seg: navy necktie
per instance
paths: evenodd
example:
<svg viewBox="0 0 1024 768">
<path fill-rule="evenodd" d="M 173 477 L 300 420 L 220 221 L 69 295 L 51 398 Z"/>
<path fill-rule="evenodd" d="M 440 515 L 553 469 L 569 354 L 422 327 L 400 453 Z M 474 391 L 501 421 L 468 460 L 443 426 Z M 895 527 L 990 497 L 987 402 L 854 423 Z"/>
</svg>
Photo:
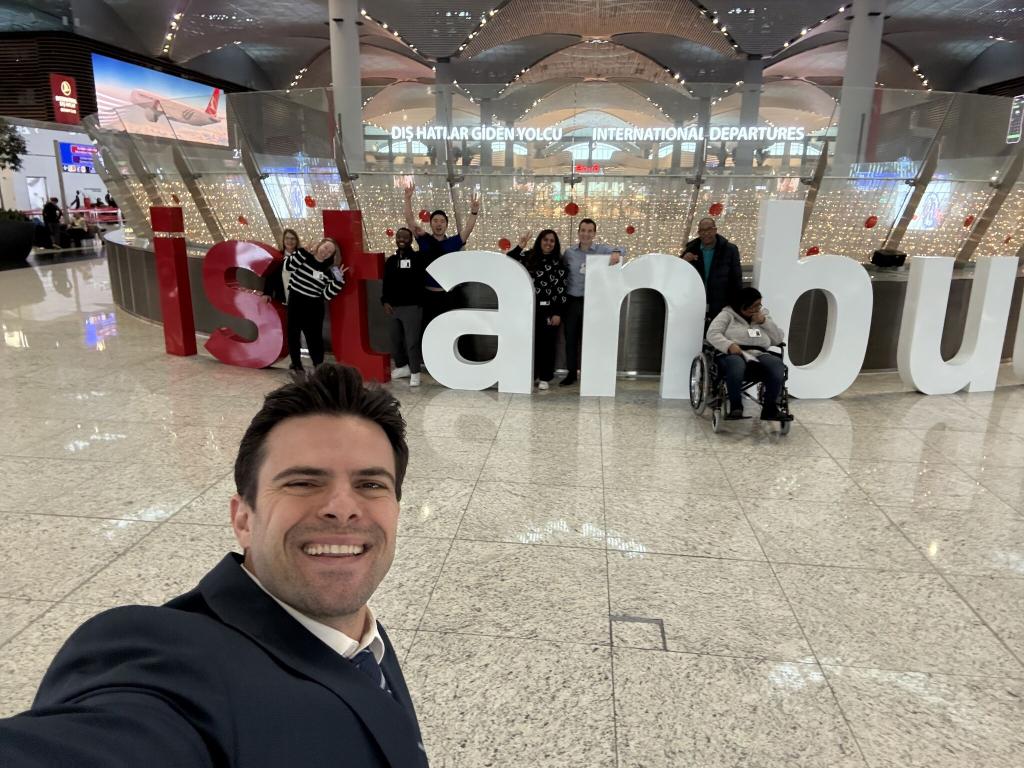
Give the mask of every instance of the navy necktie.
<svg viewBox="0 0 1024 768">
<path fill-rule="evenodd" d="M 382 670 L 375 657 L 371 649 L 368 647 L 358 653 L 350 660 L 353 665 L 372 680 L 374 684 L 384 691 L 391 695 L 391 693 Z"/>
</svg>

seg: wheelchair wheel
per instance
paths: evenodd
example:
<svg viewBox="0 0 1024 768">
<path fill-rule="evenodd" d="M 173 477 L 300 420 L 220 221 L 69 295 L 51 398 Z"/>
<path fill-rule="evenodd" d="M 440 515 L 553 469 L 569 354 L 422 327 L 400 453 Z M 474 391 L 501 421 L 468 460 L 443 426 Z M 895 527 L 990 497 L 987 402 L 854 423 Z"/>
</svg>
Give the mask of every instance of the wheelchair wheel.
<svg viewBox="0 0 1024 768">
<path fill-rule="evenodd" d="M 715 408 L 712 412 L 712 420 L 711 418 L 713 432 L 718 433 L 721 429 L 723 418 L 723 413 L 721 408 Z"/>
<path fill-rule="evenodd" d="M 706 361 L 704 355 L 699 355 L 692 361 L 690 376 L 690 400 L 692 408 L 698 415 L 702 415 L 705 411 L 710 383 Z"/>
<path fill-rule="evenodd" d="M 780 434 L 784 436 L 789 433 L 792 422 L 788 421 L 785 421 L 780 423 Z"/>
</svg>

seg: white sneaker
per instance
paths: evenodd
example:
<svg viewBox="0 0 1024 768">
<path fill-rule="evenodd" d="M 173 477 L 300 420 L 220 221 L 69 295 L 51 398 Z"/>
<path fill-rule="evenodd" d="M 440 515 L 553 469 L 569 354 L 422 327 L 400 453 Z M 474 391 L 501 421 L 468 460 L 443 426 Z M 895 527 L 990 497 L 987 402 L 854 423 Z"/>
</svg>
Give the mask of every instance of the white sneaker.
<svg viewBox="0 0 1024 768">
<path fill-rule="evenodd" d="M 410 369 L 408 365 L 402 367 L 394 369 L 391 374 L 391 378 L 394 379 L 406 378 L 410 377 Z"/>
<path fill-rule="evenodd" d="M 421 374 L 415 373 L 410 375 L 410 387 L 415 387 L 420 386 L 421 380 Z"/>
<path fill-rule="evenodd" d="M 540 381 L 538 385 L 538 389 L 541 390 L 548 390 L 549 388 L 549 383 L 546 381 Z"/>
</svg>

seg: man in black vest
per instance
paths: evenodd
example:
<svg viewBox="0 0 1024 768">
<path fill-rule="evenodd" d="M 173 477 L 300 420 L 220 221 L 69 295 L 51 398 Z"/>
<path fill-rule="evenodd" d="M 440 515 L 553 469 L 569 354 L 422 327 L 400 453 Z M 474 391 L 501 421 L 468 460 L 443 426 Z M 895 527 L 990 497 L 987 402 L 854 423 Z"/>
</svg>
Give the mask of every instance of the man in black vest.
<svg viewBox="0 0 1024 768">
<path fill-rule="evenodd" d="M 742 272 L 739 253 L 737 246 L 718 234 L 715 219 L 705 218 L 698 223 L 698 237 L 685 245 L 680 255 L 696 268 L 705 286 L 707 301 L 707 318 L 713 319 L 727 306 L 738 293 L 742 286 Z"/>
<path fill-rule="evenodd" d="M 0 722 L 0 765 L 20 768 L 137 766 L 161 768 L 320 766 L 426 768 L 427 762 L 413 706 L 392 645 L 366 603 L 390 568 L 393 559 L 402 483 L 408 461 L 405 426 L 397 401 L 384 389 L 365 387 L 357 371 L 343 366 L 328 365 L 271 393 L 243 436 L 235 466 L 236 495 L 230 500 L 231 522 L 245 556 L 229 554 L 191 591 L 160 607 L 122 607 L 98 615 L 77 630 L 58 654 L 43 681 L 31 711 Z"/>
<path fill-rule="evenodd" d="M 51 197 L 44 205 L 42 211 L 42 218 L 50 235 L 52 248 L 57 249 L 61 249 L 61 228 L 60 221 L 63 216 L 63 213 L 57 203 L 59 198 Z"/>
</svg>

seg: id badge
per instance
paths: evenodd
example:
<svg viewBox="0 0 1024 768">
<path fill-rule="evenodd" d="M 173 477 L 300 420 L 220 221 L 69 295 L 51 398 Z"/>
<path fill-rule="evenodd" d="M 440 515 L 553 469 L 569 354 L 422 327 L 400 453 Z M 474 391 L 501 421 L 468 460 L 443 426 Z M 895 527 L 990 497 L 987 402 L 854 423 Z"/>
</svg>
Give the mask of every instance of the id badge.
<svg viewBox="0 0 1024 768">
<path fill-rule="evenodd" d="M 579 272 L 582 274 L 586 272 L 586 263 L 584 262 L 580 267 Z"/>
<path fill-rule="evenodd" d="M 404 269 L 411 268 L 411 259 L 401 259 L 399 262 L 399 268 Z"/>
<path fill-rule="evenodd" d="M 760 329 L 753 328 L 749 328 L 747 330 L 749 338 L 762 338 L 762 333 Z"/>
<path fill-rule="evenodd" d="M 552 302 L 544 300 L 546 301 L 541 301 L 539 302 L 539 306 L 545 307 L 550 305 L 550 303 Z"/>
</svg>

